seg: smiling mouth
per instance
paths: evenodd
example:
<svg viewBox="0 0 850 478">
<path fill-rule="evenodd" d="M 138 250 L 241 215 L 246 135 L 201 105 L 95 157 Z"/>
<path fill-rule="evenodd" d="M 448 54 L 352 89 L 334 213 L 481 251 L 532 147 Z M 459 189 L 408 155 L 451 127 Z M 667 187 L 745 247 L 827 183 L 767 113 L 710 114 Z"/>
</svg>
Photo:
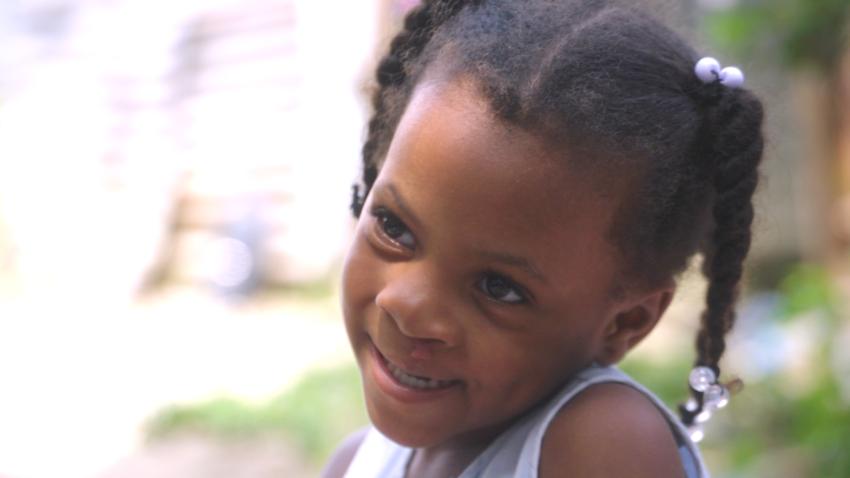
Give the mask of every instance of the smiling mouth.
<svg viewBox="0 0 850 478">
<path fill-rule="evenodd" d="M 408 387 L 419 390 L 432 390 L 445 388 L 460 382 L 456 381 L 448 381 L 436 380 L 425 377 L 420 377 L 408 374 L 390 362 L 379 352 L 378 354 L 381 360 L 396 380 L 400 383 Z"/>
</svg>

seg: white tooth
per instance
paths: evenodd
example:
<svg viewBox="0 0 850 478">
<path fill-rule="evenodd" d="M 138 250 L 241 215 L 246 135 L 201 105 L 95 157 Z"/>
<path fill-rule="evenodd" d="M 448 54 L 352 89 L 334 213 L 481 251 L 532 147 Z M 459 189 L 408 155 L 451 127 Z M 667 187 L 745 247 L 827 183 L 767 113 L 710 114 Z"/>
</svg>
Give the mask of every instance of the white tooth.
<svg viewBox="0 0 850 478">
<path fill-rule="evenodd" d="M 395 378 L 401 383 L 413 388 L 422 389 L 436 388 L 446 386 L 452 383 L 449 381 L 442 381 L 431 379 L 421 379 L 408 374 L 395 365 L 388 361 L 385 361 L 388 369 Z"/>
</svg>

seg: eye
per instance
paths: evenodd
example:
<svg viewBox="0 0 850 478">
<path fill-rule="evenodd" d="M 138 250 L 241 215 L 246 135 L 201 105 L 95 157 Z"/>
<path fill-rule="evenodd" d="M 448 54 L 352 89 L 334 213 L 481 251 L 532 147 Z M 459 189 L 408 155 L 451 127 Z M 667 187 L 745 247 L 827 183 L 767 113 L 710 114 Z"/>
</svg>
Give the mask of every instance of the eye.
<svg viewBox="0 0 850 478">
<path fill-rule="evenodd" d="M 382 233 L 390 239 L 395 242 L 409 248 L 415 247 L 416 243 L 415 238 L 407 226 L 396 216 L 390 212 L 384 209 L 378 209 L 372 213 L 375 217 Z"/>
<path fill-rule="evenodd" d="M 480 279 L 476 284 L 479 289 L 489 297 L 500 302 L 509 303 L 523 303 L 527 301 L 525 294 L 521 288 L 508 279 L 498 274 L 489 273 Z"/>
</svg>

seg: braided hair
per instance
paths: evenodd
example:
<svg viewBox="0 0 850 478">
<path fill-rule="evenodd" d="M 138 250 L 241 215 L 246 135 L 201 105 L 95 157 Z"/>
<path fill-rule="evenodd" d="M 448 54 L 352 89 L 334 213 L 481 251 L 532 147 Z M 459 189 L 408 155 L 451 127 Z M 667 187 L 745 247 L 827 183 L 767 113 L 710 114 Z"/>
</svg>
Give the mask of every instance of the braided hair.
<svg viewBox="0 0 850 478">
<path fill-rule="evenodd" d="M 372 95 L 373 116 L 369 122 L 367 139 L 362 147 L 364 194 L 360 196 L 360 189 L 358 185 L 353 186 L 352 210 L 355 216 L 359 217 L 366 196 L 377 177 L 380 160 L 385 155 L 395 129 L 400 119 L 415 82 L 410 80 L 411 68 L 437 29 L 456 14 L 465 6 L 479 4 L 480 0 L 426 0 L 409 11 L 405 18 L 403 29 L 391 41 L 389 53 L 381 59 L 376 72 L 376 79 L 379 86 Z"/>
<path fill-rule="evenodd" d="M 428 74 L 445 81 L 462 76 L 473 78 L 499 120 L 533 133 L 556 146 L 578 154 L 564 155 L 569 164 L 610 175 L 629 177 L 608 236 L 620 257 L 622 287 L 655 287 L 685 271 L 689 258 L 702 252 L 709 287 L 697 339 L 697 365 L 710 367 L 719 377 L 719 362 L 725 350 L 725 335 L 732 328 L 743 262 L 750 248 L 753 213 L 752 196 L 758 183 L 763 148 L 761 103 L 750 91 L 699 81 L 693 70 L 699 56 L 681 37 L 636 7 L 614 0 L 423 0 L 405 19 L 403 30 L 392 40 L 389 53 L 382 59 L 376 73 L 377 86 L 372 98 L 373 113 L 362 152 L 363 168 L 362 184 L 354 187 L 351 208 L 359 216 L 414 87 Z M 702 410 L 702 394 L 691 389 L 698 407 L 679 407 L 684 424 L 691 425 Z"/>
</svg>

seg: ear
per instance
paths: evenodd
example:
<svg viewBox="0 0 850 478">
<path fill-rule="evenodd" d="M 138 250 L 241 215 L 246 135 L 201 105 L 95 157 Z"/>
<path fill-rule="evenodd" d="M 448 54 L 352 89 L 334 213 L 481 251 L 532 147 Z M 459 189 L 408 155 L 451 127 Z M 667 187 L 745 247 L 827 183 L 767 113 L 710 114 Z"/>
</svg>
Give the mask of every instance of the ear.
<svg viewBox="0 0 850 478">
<path fill-rule="evenodd" d="M 671 302 L 676 290 L 675 283 L 671 281 L 661 287 L 635 296 L 622 301 L 616 309 L 613 316 L 609 321 L 603 335 L 601 345 L 594 358 L 595 362 L 605 365 L 611 365 L 620 361 L 628 351 L 640 342 L 652 331 Z"/>
</svg>

